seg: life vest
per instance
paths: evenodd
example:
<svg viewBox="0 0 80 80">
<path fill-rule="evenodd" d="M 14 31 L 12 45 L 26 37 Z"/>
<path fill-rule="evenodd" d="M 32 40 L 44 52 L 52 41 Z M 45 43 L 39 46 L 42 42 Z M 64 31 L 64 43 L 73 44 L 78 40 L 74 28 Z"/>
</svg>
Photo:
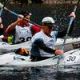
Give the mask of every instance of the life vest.
<svg viewBox="0 0 80 80">
<path fill-rule="evenodd" d="M 28 41 L 30 40 L 32 36 L 31 29 L 31 25 L 23 27 L 16 25 L 15 30 L 15 43 L 19 42 L 23 42 Z"/>
<path fill-rule="evenodd" d="M 48 37 L 45 33 L 44 35 L 43 31 L 41 31 L 37 33 L 32 37 L 31 41 L 33 45 L 36 39 L 42 39 L 45 45 L 48 47 L 53 49 L 55 44 L 55 37 L 54 36 Z M 49 53 L 48 53 L 41 49 L 40 48 L 38 52 L 39 52 L 41 53 L 37 53 L 41 55 L 41 57 L 52 57 L 54 55 Z"/>
</svg>

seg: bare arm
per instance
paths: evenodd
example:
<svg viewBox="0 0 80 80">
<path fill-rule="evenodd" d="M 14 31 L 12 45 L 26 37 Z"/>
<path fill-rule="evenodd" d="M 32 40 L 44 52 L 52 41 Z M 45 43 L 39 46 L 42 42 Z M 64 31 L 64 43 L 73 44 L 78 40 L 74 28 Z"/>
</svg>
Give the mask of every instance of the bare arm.
<svg viewBox="0 0 80 80">
<path fill-rule="evenodd" d="M 11 32 L 14 31 L 15 27 L 18 23 L 16 20 L 15 22 L 14 22 L 8 26 L 4 33 L 3 41 L 6 41 L 7 42 L 8 37 Z"/>
<path fill-rule="evenodd" d="M 20 25 L 21 26 L 23 21 L 23 17 L 18 17 L 18 19 L 16 21 L 9 25 L 5 32 L 9 33 L 13 31 L 15 29 L 16 25 Z"/>
<path fill-rule="evenodd" d="M 9 33 L 15 29 L 15 27 L 18 23 L 18 21 L 16 21 L 14 22 L 8 26 L 5 32 L 5 33 Z"/>
</svg>

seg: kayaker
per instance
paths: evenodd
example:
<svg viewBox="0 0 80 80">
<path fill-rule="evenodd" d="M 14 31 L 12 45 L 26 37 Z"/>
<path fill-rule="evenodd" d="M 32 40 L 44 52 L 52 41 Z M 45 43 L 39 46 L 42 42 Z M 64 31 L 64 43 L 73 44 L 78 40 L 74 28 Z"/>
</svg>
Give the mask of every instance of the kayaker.
<svg viewBox="0 0 80 80">
<path fill-rule="evenodd" d="M 9 25 L 5 32 L 5 34 L 3 40 L 7 39 L 9 35 L 12 35 L 10 34 L 14 35 L 14 43 L 19 43 L 23 42 L 28 41 L 30 40 L 33 34 L 32 33 L 33 30 L 35 33 L 41 30 L 40 29 L 40 28 L 36 26 L 35 26 L 32 24 L 30 22 L 31 13 L 27 12 L 23 12 L 22 15 L 19 15 L 18 19 L 16 19 L 18 20 Z M 38 28 L 35 28 L 36 27 Z"/>
<path fill-rule="evenodd" d="M 32 40 L 31 53 L 31 60 L 33 61 L 37 61 L 49 58 L 53 56 L 53 54 L 56 55 L 60 55 L 64 53 L 64 51 L 59 49 L 55 49 L 55 38 L 56 37 L 52 36 L 51 32 L 52 34 L 52 31 L 54 28 L 55 21 L 54 20 L 52 17 L 44 17 L 42 20 L 42 27 L 41 31 L 37 33 L 33 36 L 31 42 Z M 74 12 L 73 11 L 70 15 L 70 17 L 74 17 L 75 18 L 76 17 Z"/>
<path fill-rule="evenodd" d="M 54 47 L 55 43 L 55 39 L 54 38 L 51 34 L 52 29 L 54 28 L 54 24 L 55 22 L 53 18 L 51 17 L 46 17 L 42 19 L 42 26 L 41 31 L 37 33 L 33 36 L 31 41 L 32 41 L 31 55 L 31 60 L 33 61 L 37 61 L 49 58 L 53 56 L 53 54 L 60 55 L 64 53 L 64 51 L 59 49 L 55 49 Z"/>
</svg>

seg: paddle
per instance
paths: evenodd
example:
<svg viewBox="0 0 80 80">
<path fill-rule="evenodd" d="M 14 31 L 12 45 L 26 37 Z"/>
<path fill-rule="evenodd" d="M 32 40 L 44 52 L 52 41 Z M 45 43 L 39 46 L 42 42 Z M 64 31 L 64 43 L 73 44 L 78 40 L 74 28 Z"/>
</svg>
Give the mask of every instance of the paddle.
<svg viewBox="0 0 80 80">
<path fill-rule="evenodd" d="M 62 50 L 64 50 L 65 45 L 67 37 L 68 37 L 69 31 L 71 27 L 72 23 L 74 19 L 74 17 L 71 17 L 70 20 L 68 27 L 67 32 L 65 36 L 64 41 L 62 46 Z M 59 70 L 59 66 L 60 60 L 62 56 L 61 54 L 59 57 L 58 55 L 57 67 L 58 72 Z M 80 0 L 78 0 L 77 4 L 74 6 L 74 8 L 73 12 L 76 12 L 77 6 L 78 5 Z"/>
<path fill-rule="evenodd" d="M 17 14 L 17 13 L 10 10 L 6 7 L 4 7 L 4 9 L 11 13 L 12 14 L 13 14 L 18 17 L 22 18 L 24 18 L 18 15 L 20 14 Z M 40 25 L 32 21 L 30 21 L 31 23 L 36 25 L 40 26 Z M 0 3 L 0 7 L 3 7 L 4 5 Z"/>
<path fill-rule="evenodd" d="M 2 11 L 3 13 L 4 8 L 7 3 L 8 0 L 4 0 L 3 5 L 1 8 L 0 13 L 0 18 L 2 15 Z M 0 4 L 1 4 L 1 3 L 0 2 Z"/>
</svg>

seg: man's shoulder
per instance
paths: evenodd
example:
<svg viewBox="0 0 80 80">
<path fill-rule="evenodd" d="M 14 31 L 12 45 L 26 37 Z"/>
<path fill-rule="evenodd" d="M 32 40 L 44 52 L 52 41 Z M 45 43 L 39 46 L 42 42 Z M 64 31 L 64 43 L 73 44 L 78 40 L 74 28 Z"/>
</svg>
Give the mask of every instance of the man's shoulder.
<svg viewBox="0 0 80 80">
<path fill-rule="evenodd" d="M 42 34 L 41 31 L 37 33 L 32 37 L 32 40 L 39 39 L 37 38 L 42 38 Z"/>
<path fill-rule="evenodd" d="M 32 37 L 37 36 L 42 36 L 42 32 L 40 32 L 42 31 L 38 32 Z"/>
</svg>

